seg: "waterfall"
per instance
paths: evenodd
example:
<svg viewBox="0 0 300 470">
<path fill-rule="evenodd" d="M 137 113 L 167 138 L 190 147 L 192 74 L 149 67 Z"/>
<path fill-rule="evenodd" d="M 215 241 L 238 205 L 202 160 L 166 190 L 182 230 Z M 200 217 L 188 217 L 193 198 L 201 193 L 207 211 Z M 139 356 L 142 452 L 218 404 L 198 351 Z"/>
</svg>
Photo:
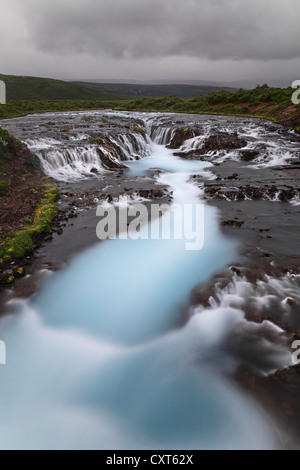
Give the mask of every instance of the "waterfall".
<svg viewBox="0 0 300 470">
<path fill-rule="evenodd" d="M 75 142 L 74 137 L 70 137 L 72 144 L 68 145 L 63 141 L 48 138 L 34 139 L 36 140 L 29 139 L 25 142 L 30 149 L 36 154 L 39 159 L 41 167 L 45 175 L 49 176 L 59 181 L 74 181 L 91 176 L 91 172 L 96 173 L 103 173 L 108 167 L 107 162 L 112 162 L 112 168 L 121 167 L 121 162 L 126 161 L 135 160 L 149 156 L 151 152 L 149 137 L 136 132 L 102 138 L 99 144 L 86 143 L 87 139 L 82 136 Z M 105 164 L 101 159 L 101 154 L 107 157 Z M 87 136 L 90 142 L 91 139 Z"/>
<path fill-rule="evenodd" d="M 175 128 L 167 127 L 154 127 L 152 128 L 151 137 L 153 141 L 153 142 L 159 145 L 168 145 L 171 141 L 173 137 L 175 132 Z"/>
</svg>

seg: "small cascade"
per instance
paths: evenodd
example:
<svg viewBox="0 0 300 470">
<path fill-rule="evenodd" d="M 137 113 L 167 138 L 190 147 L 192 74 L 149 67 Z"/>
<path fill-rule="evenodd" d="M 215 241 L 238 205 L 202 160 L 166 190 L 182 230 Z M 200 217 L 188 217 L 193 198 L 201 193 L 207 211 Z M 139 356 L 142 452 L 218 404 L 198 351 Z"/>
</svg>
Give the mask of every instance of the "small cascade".
<svg viewBox="0 0 300 470">
<path fill-rule="evenodd" d="M 167 127 L 159 127 L 153 126 L 152 129 L 151 133 L 151 137 L 154 143 L 160 145 L 168 145 L 171 141 L 174 135 L 176 129 L 175 128 Z"/>
<path fill-rule="evenodd" d="M 117 168 L 122 167 L 120 162 L 140 159 L 151 155 L 150 141 L 149 137 L 136 132 L 131 134 L 123 134 L 112 137 L 112 136 L 101 139 L 101 143 L 94 144 L 90 143 L 87 144 L 87 140 L 81 139 L 77 142 L 70 136 L 71 143 L 66 143 L 55 139 L 43 138 L 39 140 L 25 140 L 28 147 L 36 154 L 40 161 L 41 168 L 45 174 L 59 181 L 76 181 L 91 175 L 93 173 L 101 173 L 109 168 Z M 88 142 L 92 140 L 88 137 Z M 104 155 L 104 159 L 100 158 Z"/>
<path fill-rule="evenodd" d="M 66 147 L 43 148 L 43 142 L 41 142 L 41 148 L 35 150 L 35 154 L 38 156 L 43 172 L 48 176 L 50 176 L 58 181 L 79 180 L 91 174 L 91 170 L 96 169 L 99 173 L 104 171 L 104 167 L 103 167 L 95 146 L 73 147 Z"/>
</svg>

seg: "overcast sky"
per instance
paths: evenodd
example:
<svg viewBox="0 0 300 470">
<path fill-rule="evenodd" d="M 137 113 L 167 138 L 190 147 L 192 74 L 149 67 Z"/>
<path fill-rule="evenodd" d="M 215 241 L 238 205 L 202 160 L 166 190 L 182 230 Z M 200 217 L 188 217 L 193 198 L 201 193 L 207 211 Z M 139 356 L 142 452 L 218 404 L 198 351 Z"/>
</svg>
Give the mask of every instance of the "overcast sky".
<svg viewBox="0 0 300 470">
<path fill-rule="evenodd" d="M 94 79 L 98 78 L 113 79 L 159 80 L 202 80 L 225 81 L 248 79 L 269 81 L 281 79 L 300 79 L 300 0 L 0 0 L 1 27 L 0 32 L 0 72 L 8 74 L 43 76 L 66 79 Z"/>
</svg>

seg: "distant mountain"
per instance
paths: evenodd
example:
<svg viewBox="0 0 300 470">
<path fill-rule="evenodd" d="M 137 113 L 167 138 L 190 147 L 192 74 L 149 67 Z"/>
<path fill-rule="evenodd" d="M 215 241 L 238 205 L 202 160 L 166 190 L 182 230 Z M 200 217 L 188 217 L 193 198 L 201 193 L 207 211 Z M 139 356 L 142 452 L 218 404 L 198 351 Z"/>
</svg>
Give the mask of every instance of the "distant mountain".
<svg viewBox="0 0 300 470">
<path fill-rule="evenodd" d="M 226 81 L 193 80 L 150 80 L 106 79 L 87 79 L 83 80 L 75 79 L 69 81 L 76 83 L 84 83 L 89 85 L 92 83 L 104 85 L 121 84 L 146 85 L 184 85 L 202 87 L 210 87 L 224 89 L 250 89 L 255 88 L 258 84 L 262 85 L 266 83 L 272 87 L 286 88 L 291 86 L 292 82 L 299 77 L 290 77 L 286 78 L 268 79 L 263 78 L 249 79 L 243 79 L 235 80 L 230 82 Z"/>
<path fill-rule="evenodd" d="M 6 85 L 7 95 L 7 100 L 95 100 L 108 101 L 124 99 L 124 97 L 115 95 L 102 89 L 97 89 L 59 80 L 44 78 L 6 75 L 0 74 L 0 80 L 4 81 Z"/>
<path fill-rule="evenodd" d="M 102 92 L 123 95 L 128 95 L 128 97 L 162 97 L 175 96 L 181 98 L 192 98 L 223 90 L 231 91 L 235 91 L 237 88 L 222 86 L 215 86 L 179 84 L 154 84 L 124 83 L 119 83 L 115 82 L 111 83 L 81 82 L 71 82 L 77 85 L 84 86 L 94 90 L 102 90 Z"/>
</svg>

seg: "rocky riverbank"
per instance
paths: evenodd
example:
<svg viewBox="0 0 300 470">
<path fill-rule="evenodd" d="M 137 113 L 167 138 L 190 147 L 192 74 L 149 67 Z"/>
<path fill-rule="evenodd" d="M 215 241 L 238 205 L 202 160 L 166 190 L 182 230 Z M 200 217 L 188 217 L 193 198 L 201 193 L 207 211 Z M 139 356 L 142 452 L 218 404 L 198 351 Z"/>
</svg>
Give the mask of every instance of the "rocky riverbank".
<svg viewBox="0 0 300 470">
<path fill-rule="evenodd" d="M 35 247 L 39 245 L 47 233 L 51 232 L 51 224 L 58 211 L 55 202 L 58 197 L 58 189 L 46 179 L 40 170 L 38 160 L 25 145 L 20 142 L 5 130 L 0 129 L 0 289 L 9 285 L 17 278 L 23 277 L 26 273 L 26 266 L 31 265 L 31 255 Z"/>
<path fill-rule="evenodd" d="M 192 309 L 207 308 L 219 305 L 242 309 L 248 321 L 258 323 L 270 320 L 282 330 L 281 341 L 293 352 L 292 345 L 294 341 L 300 339 L 300 246 L 299 242 L 300 224 L 300 187 L 299 183 L 300 165 L 297 152 L 300 148 L 300 139 L 279 126 L 273 131 L 287 136 L 288 140 L 296 144 L 294 158 L 271 165 L 260 163 L 267 147 L 258 145 L 250 149 L 243 149 L 245 142 L 233 133 L 218 133 L 205 140 L 202 148 L 179 154 L 182 158 L 208 160 L 215 164 L 211 171 L 216 177 L 204 183 L 204 191 L 206 202 L 219 208 L 220 226 L 227 235 L 240 240 L 240 249 L 239 256 L 235 263 L 213 277 L 208 283 L 199 285 L 193 290 L 191 298 Z M 271 414 L 280 431 L 280 436 L 283 446 L 289 448 L 299 448 L 300 432 L 300 410 L 297 390 L 300 386 L 299 365 L 294 365 L 266 376 L 258 371 L 261 367 L 258 350 L 254 368 L 248 356 L 236 377 L 238 383 L 249 391 Z M 194 175 L 193 181 L 203 187 L 203 179 Z M 223 156 L 233 149 L 237 151 L 231 159 Z M 241 344 L 239 354 L 244 355 L 247 344 Z"/>
</svg>

